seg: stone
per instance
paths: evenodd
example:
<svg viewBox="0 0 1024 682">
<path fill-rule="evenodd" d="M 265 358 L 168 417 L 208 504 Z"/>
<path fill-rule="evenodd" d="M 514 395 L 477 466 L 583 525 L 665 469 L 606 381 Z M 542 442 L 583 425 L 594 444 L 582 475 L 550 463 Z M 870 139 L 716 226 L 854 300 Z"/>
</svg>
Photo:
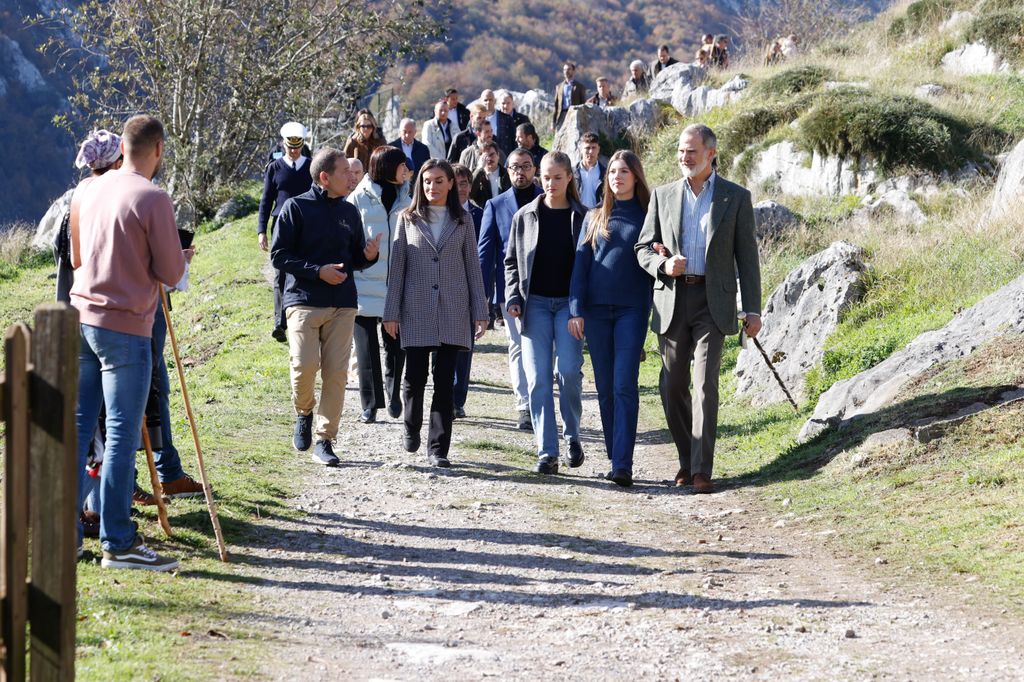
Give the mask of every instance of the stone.
<svg viewBox="0 0 1024 682">
<path fill-rule="evenodd" d="M 923 99 L 928 98 L 934 98 L 939 97 L 945 94 L 946 88 L 941 85 L 929 83 L 930 84 L 923 84 L 917 87 L 914 92 L 916 96 Z"/>
<path fill-rule="evenodd" d="M 976 42 L 964 45 L 944 55 L 941 60 L 941 68 L 948 73 L 959 75 L 990 75 L 1009 71 L 1009 65 L 999 54 L 983 43 Z"/>
<path fill-rule="evenodd" d="M 812 416 L 804 425 L 798 437 L 804 443 L 827 429 L 848 424 L 856 417 L 873 413 L 891 404 L 908 383 L 940 363 L 968 356 L 979 347 L 995 338 L 1012 334 L 1024 334 L 1024 274 L 988 296 L 972 307 L 959 313 L 942 328 L 922 334 L 905 347 L 877 365 L 849 379 L 838 382 L 821 396 Z"/>
<path fill-rule="evenodd" d="M 788 207 L 771 200 L 765 200 L 753 205 L 757 237 L 763 239 L 776 236 L 798 223 L 797 217 Z"/>
<path fill-rule="evenodd" d="M 575 165 L 580 160 L 579 143 L 584 133 L 592 132 L 609 140 L 615 140 L 627 130 L 630 123 L 630 111 L 622 107 L 600 107 L 596 105 L 577 105 L 569 109 L 553 141 L 552 151 L 561 151 L 567 154 Z"/>
<path fill-rule="evenodd" d="M 900 224 L 919 226 L 926 222 L 927 218 L 919 206 L 909 195 L 907 191 L 896 189 L 892 189 L 876 199 L 872 196 L 865 197 L 863 208 L 854 213 L 854 219 L 863 222 L 872 222 L 892 217 Z"/>
<path fill-rule="evenodd" d="M 861 279 L 865 269 L 863 249 L 841 240 L 806 260 L 788 274 L 784 281 L 773 291 L 763 311 L 764 329 L 758 338 L 786 386 L 797 401 L 805 399 L 805 374 L 823 358 L 825 341 L 837 326 L 844 312 L 864 294 Z M 758 351 L 752 343 L 740 353 L 736 367 L 737 384 L 736 395 L 746 397 L 756 406 L 785 402 L 787 398 Z"/>
<path fill-rule="evenodd" d="M 910 429 L 904 428 L 894 428 L 872 434 L 866 438 L 860 447 L 864 451 L 869 451 L 909 443 L 914 440 L 914 434 Z"/>
<path fill-rule="evenodd" d="M 670 100 L 672 105 L 680 115 L 691 117 L 700 115 L 718 107 L 724 106 L 740 98 L 749 84 L 747 80 L 738 75 L 720 88 L 713 89 L 706 86 L 681 83 L 673 92 Z"/>
<path fill-rule="evenodd" d="M 228 222 L 250 215 L 258 209 L 258 203 L 255 199 L 248 195 L 240 195 L 227 200 L 221 204 L 216 211 L 213 219 L 215 224 L 222 225 Z"/>
<path fill-rule="evenodd" d="M 51 204 L 38 225 L 31 245 L 34 250 L 45 251 L 52 249 L 53 242 L 65 215 L 69 209 L 74 188 L 68 190 Z"/>
<path fill-rule="evenodd" d="M 706 76 L 706 70 L 702 67 L 687 63 L 678 63 L 661 70 L 652 82 L 649 91 L 649 98 L 656 100 L 670 103 L 677 87 L 688 85 L 694 86 L 700 84 Z"/>
<path fill-rule="evenodd" d="M 631 102 L 628 108 L 629 116 L 629 129 L 633 134 L 638 136 L 646 132 L 653 131 L 657 126 L 660 120 L 661 114 L 660 108 L 654 100 L 648 99 L 638 99 Z"/>
<path fill-rule="evenodd" d="M 950 33 L 958 30 L 964 27 L 970 23 L 975 19 L 975 15 L 969 11 L 954 11 L 950 18 L 946 20 L 939 25 L 939 31 L 943 33 Z"/>
<path fill-rule="evenodd" d="M 817 151 L 811 154 L 799 149 L 791 140 L 783 140 L 759 152 L 749 174 L 750 183 L 756 185 L 772 185 L 783 194 L 803 196 L 835 196 L 851 194 L 865 194 L 868 187 L 878 182 L 879 176 L 876 163 L 862 158 L 858 165 L 851 159 L 835 156 L 822 157 Z M 739 163 L 741 157 L 737 157 L 735 164 Z"/>
<path fill-rule="evenodd" d="M 989 215 L 990 219 L 997 219 L 1005 216 L 1015 209 L 1019 209 L 1024 202 L 1024 140 L 1021 140 L 1014 148 L 1002 163 L 995 189 Z"/>
<path fill-rule="evenodd" d="M 539 132 L 548 130 L 554 113 L 554 104 L 551 93 L 538 89 L 533 89 L 521 94 L 513 92 L 514 105 L 517 111 L 529 117 Z"/>
<path fill-rule="evenodd" d="M 385 648 L 404 654 L 413 664 L 422 665 L 442 665 L 456 660 L 465 659 L 476 661 L 495 661 L 499 657 L 493 652 L 483 649 L 468 647 L 448 647 L 440 644 L 408 642 L 387 643 Z"/>
</svg>

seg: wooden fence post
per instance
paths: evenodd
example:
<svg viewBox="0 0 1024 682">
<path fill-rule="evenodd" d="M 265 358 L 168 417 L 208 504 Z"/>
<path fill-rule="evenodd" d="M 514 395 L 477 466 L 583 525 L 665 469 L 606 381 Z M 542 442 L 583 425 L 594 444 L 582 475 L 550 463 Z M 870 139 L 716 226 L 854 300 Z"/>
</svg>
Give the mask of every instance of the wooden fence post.
<svg viewBox="0 0 1024 682">
<path fill-rule="evenodd" d="M 32 349 L 33 371 L 30 381 L 31 405 L 31 489 L 32 557 L 29 614 L 31 637 L 31 681 L 36 682 L 71 682 L 74 678 L 76 619 L 76 577 L 78 469 L 76 414 L 80 337 L 77 311 L 64 303 L 52 303 L 36 307 Z"/>
<path fill-rule="evenodd" d="M 8 329 L 4 341 L 6 364 L 3 388 L 3 403 L 6 423 L 3 491 L 4 495 L 1 538 L 0 581 L 3 590 L 2 635 L 5 649 L 1 677 L 7 682 L 23 682 L 26 677 L 26 622 L 28 610 L 27 569 L 28 561 L 29 489 L 29 409 L 28 371 L 30 334 L 24 324 L 15 324 Z"/>
</svg>

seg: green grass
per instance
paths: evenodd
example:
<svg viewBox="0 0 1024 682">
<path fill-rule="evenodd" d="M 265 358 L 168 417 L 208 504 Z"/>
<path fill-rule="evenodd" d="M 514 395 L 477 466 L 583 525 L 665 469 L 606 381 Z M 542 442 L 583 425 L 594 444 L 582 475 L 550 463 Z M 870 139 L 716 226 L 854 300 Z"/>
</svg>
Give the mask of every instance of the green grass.
<svg viewBox="0 0 1024 682">
<path fill-rule="evenodd" d="M 234 563 L 223 564 L 218 560 L 209 519 L 202 501 L 177 501 L 168 508 L 175 537 L 166 541 L 149 509 L 139 519 L 141 531 L 157 548 L 182 559 L 182 569 L 176 576 L 100 569 L 98 541 L 86 540 L 87 560 L 79 563 L 78 680 L 203 679 L 237 679 L 257 674 L 266 646 L 259 631 L 238 618 L 255 611 L 251 596 L 239 588 L 246 551 L 262 519 L 293 514 L 284 501 L 293 494 L 302 469 L 289 444 L 291 422 L 286 349 L 269 338 L 271 294 L 259 271 L 265 258 L 254 240 L 254 218 L 245 219 L 221 230 L 197 237 L 191 291 L 173 297 L 173 316 L 209 475 L 219 504 L 219 515 L 228 543 L 240 548 Z M 5 325 L 29 319 L 36 304 L 53 299 L 52 265 L 21 266 L 13 277 L 0 283 L 0 320 Z M 187 471 L 198 476 L 194 451 L 171 364 L 173 436 Z M 211 631 L 222 633 L 231 639 L 208 635 Z M 148 476 L 140 477 L 148 489 Z"/>
</svg>

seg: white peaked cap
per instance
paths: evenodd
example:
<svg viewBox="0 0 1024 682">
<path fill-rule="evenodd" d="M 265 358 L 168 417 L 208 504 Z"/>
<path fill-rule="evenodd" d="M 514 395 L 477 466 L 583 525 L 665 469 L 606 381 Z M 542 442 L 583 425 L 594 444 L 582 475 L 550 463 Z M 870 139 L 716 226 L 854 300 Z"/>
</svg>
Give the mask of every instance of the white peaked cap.
<svg viewBox="0 0 1024 682">
<path fill-rule="evenodd" d="M 280 135 L 282 139 L 290 137 L 300 137 L 305 138 L 307 135 L 307 128 L 299 122 L 291 121 L 283 125 L 280 130 Z"/>
</svg>

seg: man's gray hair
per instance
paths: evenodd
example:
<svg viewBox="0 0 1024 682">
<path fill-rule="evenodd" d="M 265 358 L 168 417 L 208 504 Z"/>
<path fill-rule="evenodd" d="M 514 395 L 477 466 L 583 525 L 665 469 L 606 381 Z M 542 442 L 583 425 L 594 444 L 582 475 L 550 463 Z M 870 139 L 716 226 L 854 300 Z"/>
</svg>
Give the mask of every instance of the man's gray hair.
<svg viewBox="0 0 1024 682">
<path fill-rule="evenodd" d="M 629 68 L 631 70 L 635 68 L 639 68 L 642 70 L 646 68 L 646 66 L 644 62 L 638 59 L 631 61 Z"/>
<path fill-rule="evenodd" d="M 700 136 L 702 141 L 703 146 L 707 149 L 717 149 L 717 137 L 711 128 L 703 124 L 696 123 L 688 125 L 684 128 L 680 135 L 680 139 L 689 134 L 696 134 Z"/>
<path fill-rule="evenodd" d="M 415 120 L 407 117 L 400 120 L 399 126 L 399 130 L 403 129 L 407 125 L 405 124 L 411 123 L 415 128 Z"/>
</svg>

